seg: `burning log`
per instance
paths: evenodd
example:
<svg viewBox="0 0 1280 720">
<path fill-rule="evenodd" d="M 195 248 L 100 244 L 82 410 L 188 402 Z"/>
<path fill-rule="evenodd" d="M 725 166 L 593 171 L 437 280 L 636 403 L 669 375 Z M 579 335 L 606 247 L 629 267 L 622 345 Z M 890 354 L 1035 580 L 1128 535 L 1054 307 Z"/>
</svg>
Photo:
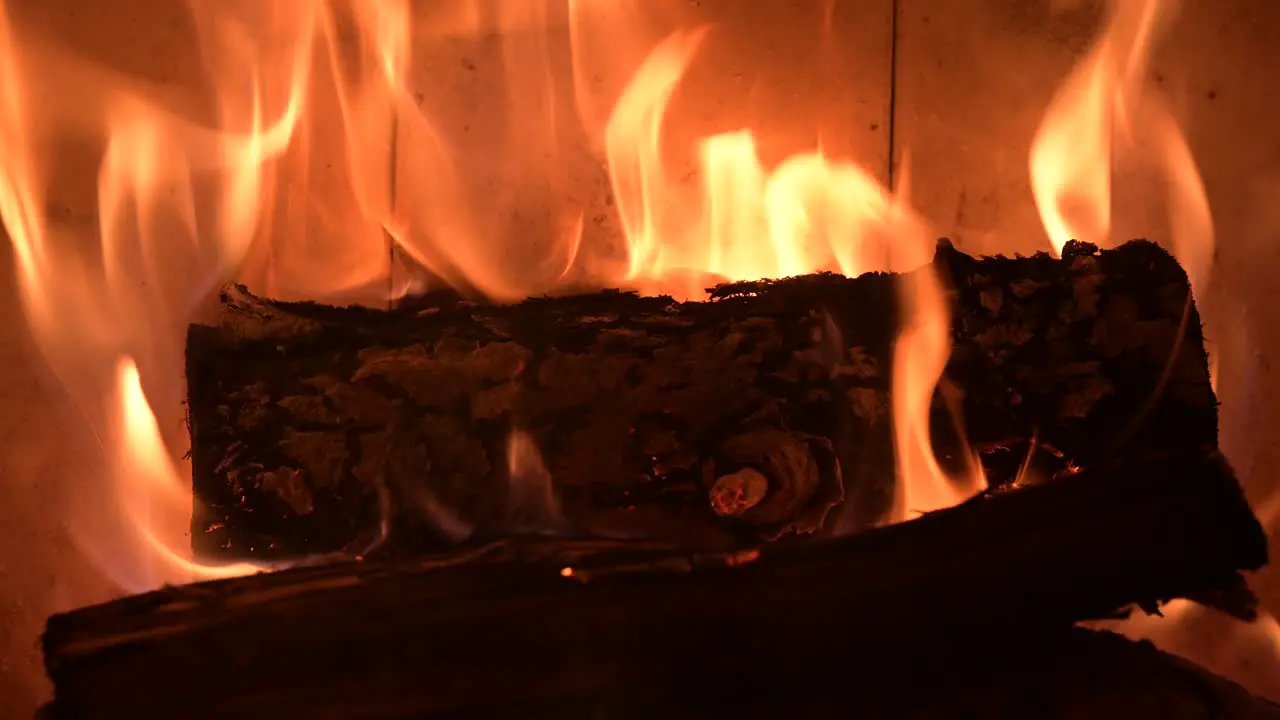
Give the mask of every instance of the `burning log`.
<svg viewBox="0 0 1280 720">
<path fill-rule="evenodd" d="M 868 274 L 855 278 L 820 275 L 716 287 L 709 302 L 683 302 L 616 291 L 528 301 L 508 306 L 476 304 L 442 292 L 388 311 L 273 302 L 231 290 L 218 323 L 189 328 L 187 374 L 196 508 L 192 543 L 202 556 L 263 558 L 366 549 L 381 538 L 383 551 L 436 551 L 468 535 L 556 525 L 600 537 L 660 539 L 721 548 L 825 528 L 862 530 L 883 518 L 895 480 L 889 374 L 902 311 L 894 274 Z M 1198 320 L 1184 271 L 1154 243 L 1134 241 L 1111 251 L 1073 242 L 1059 260 L 1050 256 L 973 258 L 942 242 L 933 261 L 951 292 L 953 348 L 932 413 L 934 445 L 941 460 L 959 470 L 978 447 L 991 485 L 1073 472 L 1127 454 L 1142 456 L 1173 448 L 1216 448 L 1216 412 Z"/>
<path fill-rule="evenodd" d="M 617 717 L 665 717 L 693 697 L 720 711 L 783 699 L 799 718 L 835 703 L 857 703 L 861 715 L 910 710 L 973 708 L 977 717 L 1030 717 L 1007 705 L 1015 696 L 1070 710 L 1064 717 L 1131 717 L 1134 701 L 1149 709 L 1170 701 L 1215 709 L 1220 717 L 1276 717 L 1276 708 L 1148 647 L 1072 629 L 1074 621 L 1113 615 L 1117 608 L 1179 596 L 1227 598 L 1241 586 L 1238 573 L 1266 562 L 1266 540 L 1228 467 L 1218 454 L 1186 451 L 1137 463 L 1111 463 L 1026 488 L 986 495 L 912 521 L 822 542 L 770 544 L 757 551 L 693 552 L 652 543 L 523 536 L 439 556 L 338 563 L 161 590 L 51 617 L 44 639 L 46 664 L 56 689 L 56 716 L 275 717 L 400 717 L 519 708 L 520 717 L 545 702 L 549 717 L 574 717 L 575 703 L 614 702 Z"/>
</svg>

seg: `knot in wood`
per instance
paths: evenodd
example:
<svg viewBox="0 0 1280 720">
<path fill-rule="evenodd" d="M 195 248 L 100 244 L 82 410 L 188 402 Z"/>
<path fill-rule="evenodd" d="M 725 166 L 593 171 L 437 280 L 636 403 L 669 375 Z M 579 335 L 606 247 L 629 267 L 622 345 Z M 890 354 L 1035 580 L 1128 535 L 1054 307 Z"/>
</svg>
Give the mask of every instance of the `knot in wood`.
<svg viewBox="0 0 1280 720">
<path fill-rule="evenodd" d="M 710 491 L 710 502 L 714 512 L 722 516 L 737 516 L 758 504 L 768 492 L 768 479 L 760 472 L 754 468 L 746 467 L 717 478 Z"/>
</svg>

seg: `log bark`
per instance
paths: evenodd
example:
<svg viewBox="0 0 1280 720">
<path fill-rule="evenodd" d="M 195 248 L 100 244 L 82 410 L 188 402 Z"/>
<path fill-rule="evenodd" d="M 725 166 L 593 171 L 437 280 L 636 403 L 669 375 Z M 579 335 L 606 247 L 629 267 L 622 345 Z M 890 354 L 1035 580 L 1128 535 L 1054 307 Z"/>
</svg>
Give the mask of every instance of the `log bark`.
<svg viewBox="0 0 1280 720">
<path fill-rule="evenodd" d="M 664 718 L 696 705 L 712 717 L 759 702 L 786 703 L 800 717 L 843 707 L 900 712 L 908 698 L 935 698 L 920 707 L 949 717 L 973 704 L 980 717 L 1018 717 L 1018 703 L 1051 701 L 1029 688 L 1038 687 L 1077 709 L 1063 717 L 1121 717 L 1111 710 L 1164 700 L 1146 694 L 1154 682 L 1183 700 L 1227 707 L 1200 672 L 1168 669 L 1169 660 L 1148 650 L 1097 651 L 1062 637 L 1076 621 L 1114 615 L 1119 608 L 1182 596 L 1208 597 L 1246 617 L 1238 571 L 1256 569 L 1266 561 L 1266 539 L 1225 462 L 1216 454 L 1184 452 L 1140 463 L 1113 462 L 1038 485 L 990 494 L 908 522 L 817 543 L 764 544 L 759 550 L 696 553 L 655 543 L 525 536 L 438 556 L 339 563 L 166 589 L 52 617 L 44 637 L 45 662 L 55 687 L 58 716 L 274 717 L 417 717 L 469 712 L 484 716 L 525 716 L 542 707 L 548 717 L 647 708 Z M 1274 717 L 1234 694 L 1245 710 L 1223 717 Z M 1148 669 L 1114 673 L 1082 666 L 1127 667 L 1130 661 Z"/>
<path fill-rule="evenodd" d="M 232 289 L 217 323 L 189 328 L 187 369 L 194 483 L 193 545 L 202 556 L 271 558 L 340 551 L 435 552 L 462 538 L 552 526 L 612 538 L 649 538 L 727 548 L 794 533 L 858 531 L 877 523 L 891 502 L 894 472 L 889 375 L 900 314 L 896 276 L 870 273 L 854 279 L 825 275 L 717 287 L 708 302 L 685 302 L 615 291 L 494 306 L 439 292 L 389 311 L 269 302 Z M 1125 455 L 1216 445 L 1216 411 L 1198 319 L 1184 271 L 1152 242 L 1136 241 L 1109 251 L 1074 242 L 1062 257 L 972 258 L 942 242 L 934 261 L 949 287 L 954 347 L 935 401 L 933 432 L 938 455 L 957 471 L 977 446 L 992 484 L 1010 483 L 1030 454 L 1036 478 L 1069 472 Z M 512 483 L 513 430 L 527 466 L 514 474 L 550 478 L 554 490 L 531 502 L 527 482 Z M 964 438 L 947 408 L 958 407 Z"/>
</svg>

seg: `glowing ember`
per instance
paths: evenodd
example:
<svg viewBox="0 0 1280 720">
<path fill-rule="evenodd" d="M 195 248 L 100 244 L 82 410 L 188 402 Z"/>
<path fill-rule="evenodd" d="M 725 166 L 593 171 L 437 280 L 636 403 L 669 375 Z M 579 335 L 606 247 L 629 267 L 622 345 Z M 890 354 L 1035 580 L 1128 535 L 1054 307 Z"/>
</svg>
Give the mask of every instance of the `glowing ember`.
<svg viewBox="0 0 1280 720">
<path fill-rule="evenodd" d="M 916 513 L 923 513 L 951 506 L 987 488 L 987 483 L 980 471 L 961 478 L 950 478 L 940 466 L 931 443 L 929 423 L 934 390 L 943 372 L 950 350 L 949 314 L 939 279 L 931 269 L 922 269 L 903 282 L 901 292 L 906 310 L 905 325 L 895 347 L 891 391 L 894 413 L 894 435 L 898 474 L 890 522 L 904 521 Z"/>
</svg>

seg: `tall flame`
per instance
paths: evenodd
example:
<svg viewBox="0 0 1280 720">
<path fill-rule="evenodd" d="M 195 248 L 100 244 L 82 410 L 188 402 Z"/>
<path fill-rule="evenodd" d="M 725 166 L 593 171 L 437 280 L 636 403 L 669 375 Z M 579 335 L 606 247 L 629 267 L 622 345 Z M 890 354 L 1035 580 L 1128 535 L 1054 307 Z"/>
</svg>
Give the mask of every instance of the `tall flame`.
<svg viewBox="0 0 1280 720">
<path fill-rule="evenodd" d="M 928 236 L 924 224 L 891 195 L 868 171 L 851 162 L 831 159 L 819 150 L 793 154 L 769 172 L 760 160 L 754 133 L 746 129 L 731 130 L 703 138 L 697 143 L 701 194 L 692 193 L 665 171 L 663 126 L 671 99 L 706 32 L 701 28 L 672 33 L 644 59 L 614 108 L 606 127 L 605 143 L 618 209 L 628 241 L 627 280 L 644 288 L 698 298 L 708 279 L 740 280 L 787 276 L 818 271 L 839 271 L 851 276 L 874 270 L 914 267 L 929 258 L 917 257 L 914 264 L 896 259 Z"/>
<path fill-rule="evenodd" d="M 182 536 L 189 526 L 191 497 L 172 462 L 163 441 L 157 421 L 144 394 L 137 369 L 130 358 L 124 358 L 119 362 L 117 391 L 122 414 L 115 426 L 124 434 L 113 444 L 120 449 L 115 470 L 119 500 L 138 537 L 152 552 L 146 556 L 153 563 L 133 578 L 123 579 L 128 588 L 139 591 L 161 584 L 237 576 L 258 571 L 260 566 L 244 563 L 210 565 L 197 563 L 172 544 L 172 538 Z"/>
<path fill-rule="evenodd" d="M 1051 244 L 1057 252 L 1072 238 L 1106 246 L 1118 239 L 1111 237 L 1112 211 L 1112 173 L 1117 157 L 1135 156 L 1157 165 L 1166 183 L 1172 250 L 1188 273 L 1193 288 L 1202 302 L 1212 265 L 1214 238 L 1212 219 L 1205 191 L 1189 146 L 1166 102 L 1146 85 L 1149 63 L 1160 30 L 1169 23 L 1175 9 L 1174 0 L 1111 0 L 1106 26 L 1100 37 L 1056 93 L 1033 141 L 1029 161 L 1033 195 Z"/>
<path fill-rule="evenodd" d="M 979 464 L 974 464 L 967 475 L 953 478 L 940 465 L 932 446 L 930 418 L 934 394 L 948 359 L 950 350 L 950 316 L 941 282 L 933 268 L 926 266 L 905 277 L 901 282 L 900 291 L 905 312 L 905 322 L 894 351 L 891 392 L 894 415 L 894 436 L 898 475 L 889 521 L 901 522 L 919 513 L 925 513 L 951 506 L 986 489 L 987 483 Z"/>
<path fill-rule="evenodd" d="M 267 166 L 286 148 L 300 111 L 300 94 L 291 91 L 270 99 L 268 80 L 243 53 L 255 53 L 230 19 L 208 26 L 206 39 L 224 61 L 245 71 L 227 76 L 219 104 L 223 129 L 213 130 L 192 121 L 132 83 L 34 41 L 20 42 L 0 9 L 0 126 L 4 149 L 0 156 L 0 216 L 15 250 L 21 297 L 37 344 L 86 417 L 109 439 L 110 478 L 124 524 L 107 536 L 81 538 L 88 553 L 111 548 L 100 564 L 123 586 L 134 591 L 164 583 L 253 571 L 250 565 L 206 569 L 192 562 L 187 538 L 192 496 L 173 472 L 158 425 L 142 392 L 141 372 L 151 375 L 154 396 L 175 407 L 181 395 L 181 338 L 198 303 L 244 259 L 257 226 Z M 101 147 L 96 228 L 88 229 L 49 216 L 52 161 L 69 141 L 86 141 Z M 69 103 L 38 91 L 52 82 L 74 96 L 78 87 L 86 94 Z M 258 28 L 269 36 L 278 25 Z M 85 498 L 96 498 L 94 488 L 86 488 Z"/>
</svg>

